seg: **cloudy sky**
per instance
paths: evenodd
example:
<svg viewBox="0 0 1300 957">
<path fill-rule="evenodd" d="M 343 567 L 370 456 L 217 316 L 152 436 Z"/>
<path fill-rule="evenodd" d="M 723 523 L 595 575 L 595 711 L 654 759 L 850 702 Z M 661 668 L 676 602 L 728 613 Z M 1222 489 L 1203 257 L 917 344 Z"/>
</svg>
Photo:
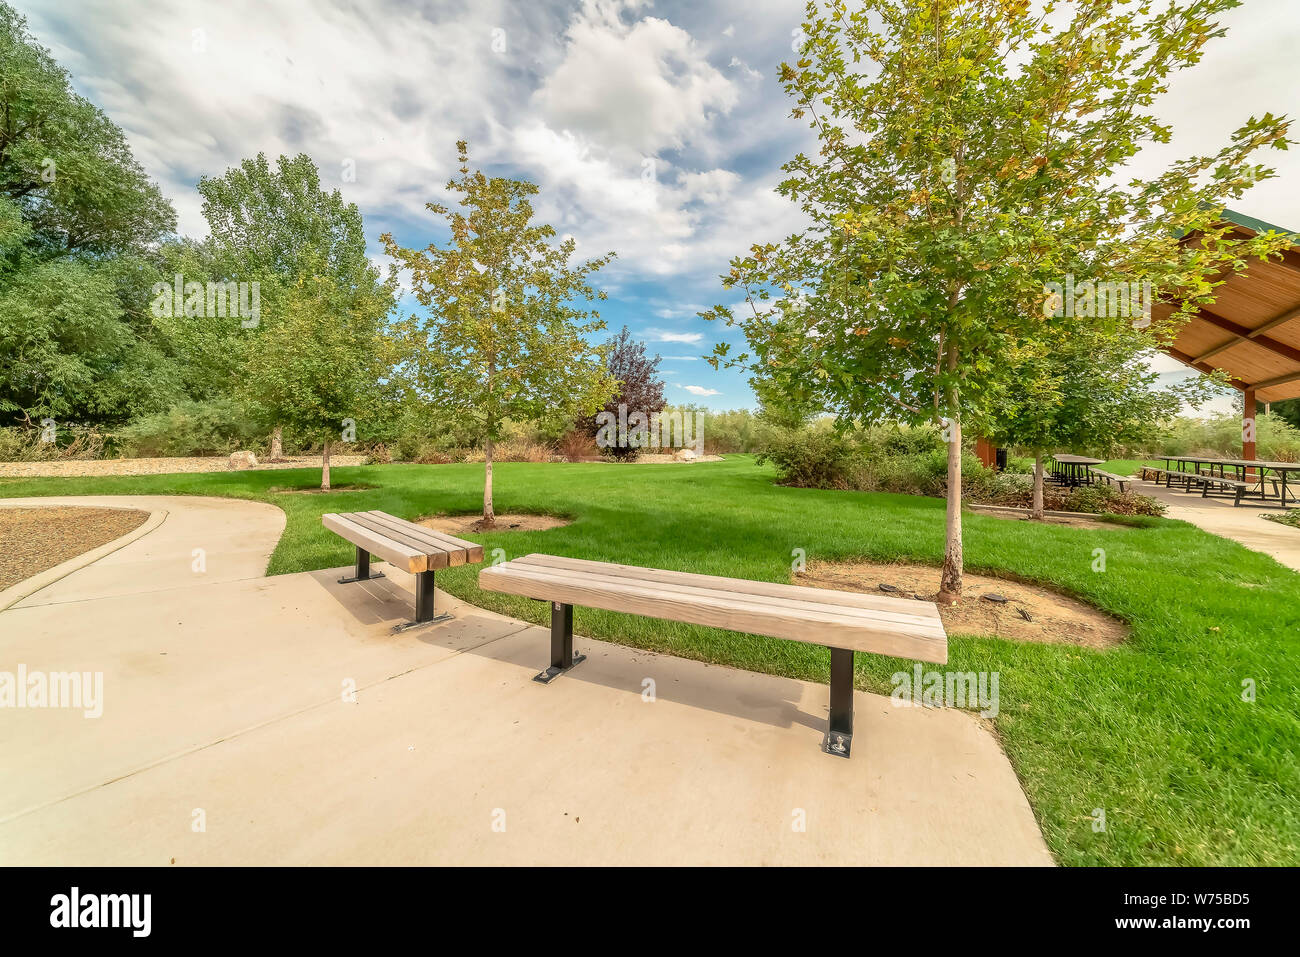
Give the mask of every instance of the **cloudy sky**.
<svg viewBox="0 0 1300 957">
<path fill-rule="evenodd" d="M 639 0 L 466 0 L 16 0 L 32 31 L 71 73 L 76 87 L 124 129 L 137 157 L 176 206 L 184 233 L 205 233 L 195 182 L 256 153 L 310 153 L 326 180 L 361 207 L 375 257 L 380 233 L 389 230 L 407 247 L 444 238 L 423 204 L 438 196 L 455 167 L 455 141 L 468 139 L 472 161 L 494 173 L 526 177 L 540 184 L 539 215 L 578 241 L 580 254 L 619 253 L 602 277 L 611 298 L 603 312 L 612 329 L 626 324 L 662 355 L 669 401 L 697 401 L 717 409 L 753 406 L 742 375 L 710 369 L 701 358 L 721 338 L 736 335 L 694 314 L 714 302 L 734 303 L 717 282 L 729 259 L 755 241 L 780 239 L 799 224 L 792 206 L 772 192 L 782 162 L 807 143 L 807 130 L 793 119 L 774 74 L 802 17 L 802 0 L 715 0 L 709 4 Z M 1175 156 L 1216 151 L 1249 113 L 1300 113 L 1300 0 L 1248 0 L 1225 18 L 1229 36 L 1211 45 L 1200 67 L 1177 77 L 1159 112 L 1176 127 L 1172 145 L 1145 153 L 1136 173 L 1151 172 Z M 1241 211 L 1284 227 L 1300 228 L 1300 150 L 1269 154 L 1281 177 L 1260 184 L 1238 205 Z M 1181 366 L 1167 358 L 1161 368 L 1182 376 Z"/>
</svg>

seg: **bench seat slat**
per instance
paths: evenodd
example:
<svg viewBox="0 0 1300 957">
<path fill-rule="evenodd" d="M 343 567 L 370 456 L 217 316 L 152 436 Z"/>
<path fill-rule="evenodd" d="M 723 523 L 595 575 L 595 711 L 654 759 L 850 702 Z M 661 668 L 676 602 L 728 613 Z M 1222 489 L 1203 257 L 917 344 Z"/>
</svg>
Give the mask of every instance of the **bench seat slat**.
<svg viewBox="0 0 1300 957">
<path fill-rule="evenodd" d="M 428 562 L 426 553 L 404 544 L 350 519 L 344 514 L 327 513 L 322 515 L 322 524 L 356 546 L 366 549 L 394 566 L 412 573 L 428 571 Z"/>
<path fill-rule="evenodd" d="M 510 564 L 534 565 L 630 579 L 688 586 L 780 599 L 810 600 L 810 593 L 817 597 L 811 599 L 818 603 L 897 613 L 901 607 L 907 609 L 906 615 L 929 619 L 938 624 L 942 623 L 935 605 L 912 600 L 825 589 L 812 589 L 806 586 L 738 579 L 710 575 L 649 568 L 542 554 L 531 554 L 514 560 Z"/>
<path fill-rule="evenodd" d="M 478 579 L 482 588 L 535 599 L 634 614 L 854 650 L 939 663 L 947 662 L 947 640 L 940 621 L 919 614 L 916 621 L 899 621 L 900 613 L 816 602 L 816 596 L 804 596 L 804 600 L 774 601 L 736 591 L 673 585 L 613 575 L 603 577 L 586 572 L 552 569 L 512 562 L 483 569 Z"/>
<path fill-rule="evenodd" d="M 467 563 L 466 549 L 457 548 L 420 534 L 418 526 L 388 516 L 384 513 L 374 514 L 364 513 L 345 513 L 346 518 L 426 554 L 429 570 Z"/>
<path fill-rule="evenodd" d="M 585 581 L 613 590 L 640 587 L 689 599 L 696 597 L 830 615 L 850 621 L 891 622 L 925 631 L 937 631 L 943 627 L 939 616 L 925 614 L 926 603 L 905 599 L 894 599 L 895 604 L 884 610 L 843 605 L 823 600 L 822 595 L 846 594 L 823 589 L 805 588 L 798 598 L 778 597 L 722 588 L 634 580 L 623 576 L 606 576 L 535 565 L 519 565 L 511 573 L 528 574 L 552 580 Z"/>
<path fill-rule="evenodd" d="M 343 513 L 346 519 L 404 546 L 423 553 L 426 557 L 426 570 L 431 570 L 448 567 L 451 563 L 451 556 L 444 547 L 423 540 L 408 529 L 392 526 L 364 513 Z"/>
<path fill-rule="evenodd" d="M 438 545 L 450 552 L 458 551 L 464 553 L 464 561 L 452 561 L 453 565 L 482 562 L 484 555 L 484 545 L 461 539 L 425 526 L 407 522 L 380 511 L 373 510 L 361 514 L 367 515 L 391 525 L 410 526 L 412 534 L 418 534 L 421 539 Z"/>
</svg>

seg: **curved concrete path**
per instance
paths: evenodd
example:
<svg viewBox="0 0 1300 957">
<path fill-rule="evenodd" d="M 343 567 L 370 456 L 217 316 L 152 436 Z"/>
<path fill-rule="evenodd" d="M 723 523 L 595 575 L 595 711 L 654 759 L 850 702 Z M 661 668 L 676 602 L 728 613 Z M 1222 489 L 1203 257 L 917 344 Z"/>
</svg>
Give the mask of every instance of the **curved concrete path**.
<svg viewBox="0 0 1300 957">
<path fill-rule="evenodd" d="M 168 509 L 167 519 L 149 534 L 0 613 L 0 670 L 102 672 L 102 716 L 93 719 L 72 708 L 0 708 L 0 864 L 1051 864 L 1051 860 L 1015 775 L 993 736 L 968 714 L 950 710 L 894 709 L 887 698 L 858 692 L 854 757 L 846 762 L 819 752 L 828 699 L 826 686 L 740 671 L 580 638 L 589 661 L 548 687 L 530 680 L 548 654 L 549 632 L 437 594 L 454 619 L 394 635 L 390 626 L 410 616 L 412 577 L 385 565 L 386 579 L 341 587 L 337 570 L 262 578 L 285 519 L 271 506 L 225 499 L 115 496 L 1 501 L 10 504 L 101 504 Z M 204 548 L 206 572 L 193 571 L 193 549 Z M 643 694 L 646 678 L 655 682 L 654 701 Z"/>
</svg>

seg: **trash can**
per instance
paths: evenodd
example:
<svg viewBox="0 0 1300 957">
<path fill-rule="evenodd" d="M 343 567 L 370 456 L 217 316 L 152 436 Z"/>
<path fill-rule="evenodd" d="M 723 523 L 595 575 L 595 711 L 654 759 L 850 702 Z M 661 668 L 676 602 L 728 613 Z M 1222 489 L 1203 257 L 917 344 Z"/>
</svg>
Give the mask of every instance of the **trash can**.
<svg viewBox="0 0 1300 957">
<path fill-rule="evenodd" d="M 998 448 L 995 452 L 995 469 L 1000 472 L 1006 470 L 1008 459 L 1008 450 L 1004 448 Z"/>
</svg>

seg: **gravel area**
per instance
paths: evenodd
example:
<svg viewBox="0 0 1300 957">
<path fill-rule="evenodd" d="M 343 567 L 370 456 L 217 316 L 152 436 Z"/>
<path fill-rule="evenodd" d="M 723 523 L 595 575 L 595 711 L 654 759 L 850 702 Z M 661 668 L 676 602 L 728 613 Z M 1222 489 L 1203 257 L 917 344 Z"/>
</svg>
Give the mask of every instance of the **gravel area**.
<svg viewBox="0 0 1300 957">
<path fill-rule="evenodd" d="M 0 508 L 0 591 L 76 556 L 114 540 L 138 527 L 148 519 L 150 513 L 144 510 L 57 506 L 50 507 Z"/>
<path fill-rule="evenodd" d="M 57 477 L 166 474 L 175 473 L 222 472 L 231 471 L 228 456 L 216 457 L 150 458 L 91 460 L 67 460 L 36 462 L 0 462 L 0 477 Z M 245 471 L 305 468 L 322 468 L 321 456 L 293 456 L 273 463 L 260 463 L 256 468 Z M 364 464 L 365 456 L 331 454 L 331 467 L 343 467 L 358 466 Z"/>
</svg>

